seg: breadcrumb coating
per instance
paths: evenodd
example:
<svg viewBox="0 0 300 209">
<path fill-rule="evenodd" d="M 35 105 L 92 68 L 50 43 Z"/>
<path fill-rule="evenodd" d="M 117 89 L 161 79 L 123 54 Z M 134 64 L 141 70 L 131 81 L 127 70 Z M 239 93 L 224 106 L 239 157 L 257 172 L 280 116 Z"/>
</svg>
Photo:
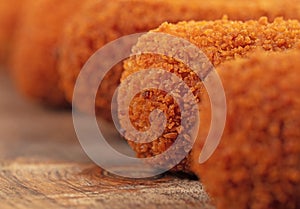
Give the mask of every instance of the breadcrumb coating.
<svg viewBox="0 0 300 209">
<path fill-rule="evenodd" d="M 210 159 L 203 164 L 199 164 L 199 154 L 203 145 L 203 137 L 206 130 L 196 143 L 192 152 L 192 169 L 199 177 L 214 200 L 218 209 L 264 209 L 268 208 L 279 209 L 296 209 L 300 207 L 300 96 L 300 46 L 299 48 L 279 53 L 271 53 L 259 51 L 248 59 L 238 59 L 225 63 L 219 67 L 218 71 L 223 83 L 227 99 L 227 122 L 220 144 Z M 210 114 L 203 110 L 201 117 L 202 124 L 209 124 Z M 201 104 L 205 110 L 209 105 L 208 98 L 203 99 Z"/>
<path fill-rule="evenodd" d="M 107 43 L 122 36 L 138 32 L 144 32 L 157 27 L 165 21 L 173 23 L 184 20 L 213 20 L 222 18 L 223 15 L 228 15 L 231 19 L 244 20 L 256 19 L 262 16 L 267 16 L 270 20 L 274 20 L 276 16 L 281 16 L 285 18 L 300 18 L 300 4 L 295 0 L 281 1 L 283 0 L 258 0 L 250 1 L 230 0 L 232 1 L 216 0 L 205 1 L 193 0 L 188 2 L 181 0 L 119 0 L 115 1 L 104 1 L 92 2 L 89 7 L 83 14 L 79 14 L 68 26 L 65 32 L 62 47 L 62 53 L 59 72 L 61 77 L 61 85 L 65 92 L 68 101 L 72 101 L 73 91 L 77 76 L 84 64 L 93 53 Z M 96 112 L 101 116 L 110 120 L 111 116 L 110 110 L 111 106 L 111 99 L 114 91 L 119 84 L 122 71 L 122 67 L 118 65 L 109 72 L 103 81 L 99 89 L 101 96 L 98 94 L 96 101 Z M 83 109 L 85 109 L 84 104 L 77 104 Z M 90 86 L 86 84 L 87 92 Z M 237 37 L 238 39 L 243 37 Z"/>
<path fill-rule="evenodd" d="M 27 6 L 21 21 L 20 27 L 16 32 L 16 41 L 10 63 L 13 78 L 19 90 L 25 95 L 39 102 L 46 104 L 55 106 L 66 105 L 63 92 L 60 89 L 58 84 L 59 78 L 57 71 L 57 62 L 59 55 L 60 40 L 65 23 L 80 9 L 84 1 L 64 0 L 36 0 L 38 1 L 33 1 Z"/>
<path fill-rule="evenodd" d="M 263 17 L 256 21 L 253 20 L 244 22 L 240 21 L 230 21 L 225 18 L 221 20 L 213 21 L 205 21 L 197 22 L 193 21 L 174 24 L 165 23 L 153 32 L 161 32 L 185 39 L 196 45 L 208 58 L 213 65 L 217 66 L 226 61 L 232 60 L 241 57 L 246 57 L 257 48 L 267 51 L 283 51 L 292 47 L 299 41 L 300 35 L 300 23 L 295 20 L 290 20 L 286 21 L 281 18 L 277 18 L 273 22 L 269 23 L 267 18 Z M 162 136 L 155 140 L 149 143 L 139 143 L 133 142 L 134 139 L 130 138 L 130 133 L 125 133 L 125 137 L 129 142 L 130 145 L 137 154 L 137 156 L 142 158 L 154 156 L 167 150 L 175 140 L 178 134 L 180 125 L 180 111 L 176 105 L 171 102 L 169 98 L 158 91 L 154 90 L 147 93 L 147 98 L 143 92 L 133 99 L 129 108 L 131 124 L 139 130 L 142 131 L 150 127 L 148 116 L 154 109 L 158 108 L 162 110 L 168 119 L 168 123 Z M 129 58 L 124 63 L 124 70 L 121 81 L 125 80 L 130 75 L 144 69 L 160 68 L 173 73 L 180 77 L 191 89 L 199 103 L 204 92 L 204 88 L 202 83 L 189 68 L 171 57 L 151 54 L 143 54 Z M 162 51 L 171 44 L 162 40 L 157 40 L 150 35 L 140 39 L 137 47 L 147 51 L 147 48 L 159 47 Z M 125 112 L 120 107 L 124 107 L 124 98 L 134 90 L 136 84 L 130 85 L 129 82 L 127 90 L 119 92 L 119 120 L 122 128 L 127 127 Z M 190 172 L 190 157 L 186 157 L 183 161 L 172 170 L 182 170 L 186 172 Z M 148 81 L 142 77 L 135 79 L 142 85 Z M 177 149 L 185 149 L 190 142 L 188 135 L 186 138 L 186 145 Z M 166 137 L 171 133 L 173 137 Z M 158 77 L 152 80 L 161 79 Z M 177 49 L 181 47 L 176 46 Z"/>
</svg>

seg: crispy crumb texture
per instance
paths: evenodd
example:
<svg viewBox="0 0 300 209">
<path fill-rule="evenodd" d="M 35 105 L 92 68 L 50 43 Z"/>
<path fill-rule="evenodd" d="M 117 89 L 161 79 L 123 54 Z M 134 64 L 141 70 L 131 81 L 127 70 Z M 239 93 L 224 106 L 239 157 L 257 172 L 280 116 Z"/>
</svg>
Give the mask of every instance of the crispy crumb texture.
<svg viewBox="0 0 300 209">
<path fill-rule="evenodd" d="M 74 20 L 69 23 L 63 37 L 62 46 L 62 53 L 59 70 L 61 80 L 60 84 L 63 88 L 68 101 L 72 101 L 73 89 L 78 75 L 84 64 L 93 53 L 107 43 L 122 36 L 138 32 L 144 32 L 157 27 L 165 21 L 172 23 L 184 20 L 213 20 L 222 18 L 223 15 L 228 15 L 230 19 L 243 20 L 257 19 L 262 16 L 266 16 L 271 20 L 281 16 L 287 19 L 300 18 L 300 4 L 297 4 L 297 0 L 289 0 L 285 1 L 279 0 L 261 0 L 247 1 L 233 0 L 229 1 L 217 0 L 204 1 L 194 0 L 187 2 L 183 0 L 117 0 L 115 1 L 97 1 L 91 2 L 87 9 L 83 13 L 78 15 Z M 110 120 L 111 99 L 114 91 L 119 84 L 121 75 L 123 70 L 120 64 L 109 72 L 103 81 L 99 89 L 100 94 L 98 94 L 96 101 L 96 112 L 101 116 Z M 235 37 L 237 42 L 244 42 L 241 37 Z M 84 100 L 81 104 L 77 104 L 85 110 Z M 89 88 L 88 82 L 86 86 L 87 92 Z"/>
<path fill-rule="evenodd" d="M 174 24 L 165 23 L 153 31 L 170 34 L 187 40 L 199 47 L 215 67 L 226 61 L 232 60 L 241 57 L 246 57 L 258 48 L 265 51 L 284 51 L 294 46 L 299 39 L 300 35 L 300 25 L 298 21 L 292 20 L 286 21 L 281 18 L 277 18 L 272 22 L 268 22 L 267 18 L 263 17 L 256 21 L 254 20 L 244 22 L 240 21 L 230 21 L 226 17 L 221 20 L 213 21 L 205 21 L 197 22 L 193 21 Z M 136 143 L 130 137 L 130 133 L 124 134 L 131 146 L 136 152 L 139 157 L 149 157 L 154 156 L 163 152 L 175 141 L 180 125 L 180 111 L 176 105 L 172 103 L 168 97 L 166 97 L 157 91 L 153 90 L 146 99 L 143 94 L 137 95 L 134 99 L 129 109 L 130 113 L 130 119 L 133 125 L 140 128 L 149 126 L 148 119 L 150 112 L 157 108 L 162 109 L 165 113 L 168 119 L 168 123 L 162 136 L 150 143 Z M 150 54 L 141 54 L 130 58 L 124 62 L 124 71 L 122 75 L 122 80 L 124 80 L 130 75 L 143 69 L 158 68 L 174 73 L 182 79 L 190 88 L 200 104 L 202 96 L 205 92 L 202 82 L 183 64 L 170 57 Z M 155 47 L 159 40 L 144 38 L 137 45 L 142 48 Z M 188 157 L 172 170 L 182 170 L 190 173 L 190 157 Z M 118 103 L 122 106 L 123 99 L 131 92 L 130 85 L 127 90 L 119 93 L 120 97 Z M 119 111 L 119 118 L 121 126 L 126 127 L 124 115 Z M 141 84 L 148 81 L 143 78 L 138 78 Z M 164 44 L 160 43 L 159 46 L 162 51 L 164 48 Z M 188 135 L 185 143 L 190 143 Z M 171 132 L 173 137 L 167 137 Z M 184 149 L 184 145 L 177 149 Z M 158 77 L 152 80 L 161 79 Z M 164 43 L 167 45 L 171 43 Z"/>
</svg>

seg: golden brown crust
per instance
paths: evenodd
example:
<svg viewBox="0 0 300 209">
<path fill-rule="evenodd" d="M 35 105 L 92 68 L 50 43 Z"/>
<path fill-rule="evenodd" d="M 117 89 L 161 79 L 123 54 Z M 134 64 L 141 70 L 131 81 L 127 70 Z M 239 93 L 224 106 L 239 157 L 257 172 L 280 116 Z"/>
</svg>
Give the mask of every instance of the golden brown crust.
<svg viewBox="0 0 300 209">
<path fill-rule="evenodd" d="M 224 19 L 215 21 L 189 22 L 183 22 L 176 24 L 163 23 L 155 32 L 161 32 L 173 35 L 187 40 L 199 47 L 203 53 L 205 53 L 214 66 L 218 66 L 222 62 L 239 57 L 247 57 L 249 53 L 258 48 L 268 51 L 282 51 L 292 47 L 300 39 L 300 23 L 297 21 L 285 21 L 279 18 L 270 24 L 266 18 L 262 18 L 257 21 L 248 21 L 244 22 L 238 21 L 231 21 Z M 156 91 L 152 91 L 153 98 L 144 98 L 144 93 L 135 97 L 130 108 L 130 119 L 134 126 L 140 129 L 150 124 L 146 122 L 150 112 L 159 106 L 166 114 L 169 122 L 172 126 L 167 126 L 163 135 L 159 138 L 150 143 L 137 143 L 130 141 L 129 143 L 136 152 L 139 157 L 150 157 L 164 152 L 174 141 L 176 137 L 170 138 L 163 136 L 170 133 L 178 134 L 179 120 L 179 112 L 176 108 L 168 113 L 168 107 L 174 107 L 170 104 L 164 105 L 168 99 Z M 149 54 L 144 54 L 132 57 L 125 61 L 124 66 L 125 70 L 122 75 L 122 81 L 130 75 L 143 69 L 156 68 L 160 68 L 173 73 L 182 78 L 188 86 L 192 87 L 193 94 L 201 101 L 201 97 L 205 93 L 202 83 L 192 74 L 188 68 L 172 58 L 164 56 Z M 173 170 L 183 170 L 190 173 L 189 163 L 190 157 L 186 159 Z M 155 46 L 157 40 L 153 39 L 148 39 L 144 42 L 138 43 L 139 47 Z M 130 86 L 124 91 L 119 93 L 121 96 L 119 102 L 123 107 L 123 99 L 133 90 Z M 119 113 L 120 124 L 125 127 L 125 114 Z M 143 78 L 138 78 L 140 85 L 148 81 Z M 164 50 L 164 45 L 160 44 L 160 49 Z M 128 133 L 124 136 L 131 140 Z M 165 42 L 166 46 L 171 43 Z M 151 79 L 161 79 L 159 77 Z"/>
<path fill-rule="evenodd" d="M 203 164 L 199 164 L 199 155 L 204 141 L 200 138 L 195 144 L 192 155 L 193 159 L 192 169 L 198 176 L 214 199 L 219 209 L 231 208 L 246 209 L 284 208 L 289 209 L 300 208 L 299 196 L 300 192 L 300 105 L 299 92 L 300 74 L 300 46 L 299 48 L 280 53 L 267 53 L 259 50 L 248 59 L 240 59 L 228 62 L 218 68 L 218 71 L 223 83 L 227 100 L 227 122 L 220 144 L 215 152 L 209 160 Z M 202 124 L 210 123 L 210 115 L 203 111 L 201 117 Z M 207 98 L 202 100 L 203 108 L 209 106 Z"/>
<path fill-rule="evenodd" d="M 286 1 L 276 0 L 272 1 L 266 0 L 242 1 L 238 0 L 228 1 L 218 0 L 204 1 L 194 0 L 187 2 L 183 0 L 118 0 L 116 1 L 104 1 L 92 2 L 87 10 L 72 21 L 68 26 L 65 32 L 62 48 L 62 55 L 60 65 L 61 84 L 65 92 L 68 102 L 72 100 L 73 89 L 75 84 L 76 79 L 83 65 L 92 54 L 106 43 L 124 35 L 140 32 L 144 32 L 159 26 L 163 21 L 173 22 L 177 22 L 181 20 L 211 20 L 218 19 L 227 14 L 231 19 L 246 20 L 253 18 L 258 18 L 264 15 L 268 16 L 272 20 L 278 16 L 282 16 L 286 18 L 300 18 L 300 6 L 296 0 L 290 0 Z M 98 95 L 96 101 L 96 111 L 103 117 L 110 118 L 110 108 L 112 95 L 119 83 L 120 76 L 123 70 L 120 65 L 109 72 L 102 84 L 100 88 L 101 96 Z"/>
</svg>

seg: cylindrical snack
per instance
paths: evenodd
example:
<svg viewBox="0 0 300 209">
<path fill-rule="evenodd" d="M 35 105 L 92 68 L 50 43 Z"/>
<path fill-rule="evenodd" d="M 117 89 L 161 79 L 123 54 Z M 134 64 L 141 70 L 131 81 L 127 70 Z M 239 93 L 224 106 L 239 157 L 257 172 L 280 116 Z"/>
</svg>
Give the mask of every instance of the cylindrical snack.
<svg viewBox="0 0 300 209">
<path fill-rule="evenodd" d="M 300 22 L 291 20 L 287 21 L 280 18 L 274 20 L 274 22 L 269 23 L 266 18 L 262 18 L 257 21 L 252 20 L 244 22 L 240 21 L 230 21 L 225 19 L 214 21 L 205 21 L 197 22 L 193 21 L 174 24 L 165 23 L 148 35 L 141 37 L 134 50 L 138 55 L 132 57 L 125 61 L 121 82 L 127 79 L 127 77 L 142 70 L 162 68 L 161 69 L 175 74 L 179 77 L 188 85 L 200 104 L 202 95 L 204 91 L 204 87 L 202 83 L 188 67 L 185 63 L 181 63 L 171 57 L 157 54 L 140 54 L 138 53 L 148 49 L 157 48 L 163 51 L 172 44 L 167 41 L 158 39 L 152 35 L 158 32 L 169 34 L 176 37 L 185 39 L 198 47 L 209 59 L 213 66 L 217 66 L 225 61 L 240 57 L 247 57 L 249 53 L 257 48 L 261 48 L 266 51 L 283 51 L 294 46 L 299 41 L 300 35 Z M 153 77 L 148 80 L 142 76 L 136 78 L 132 83 L 128 82 L 128 88 L 118 91 L 118 114 L 121 127 L 125 132 L 125 137 L 138 156 L 143 158 L 147 157 L 151 157 L 164 152 L 170 147 L 177 137 L 181 129 L 186 130 L 186 127 L 181 127 L 180 122 L 180 111 L 174 102 L 170 100 L 168 95 L 157 90 L 154 90 L 142 92 L 134 97 L 129 107 L 124 105 L 127 98 L 136 88 L 136 86 L 141 86 L 155 80 L 160 81 L 160 77 Z M 126 131 L 129 124 L 125 114 L 128 110 L 130 119 L 133 126 L 140 131 L 145 131 L 150 126 L 149 119 L 149 115 L 153 110 L 158 108 L 163 111 L 168 119 L 168 122 L 162 135 L 154 141 L 147 143 L 142 143 L 134 142 L 135 138 L 131 136 L 131 133 Z M 189 156 L 172 170 L 182 170 L 190 173 L 190 157 Z M 174 46 L 174 53 L 185 53 L 186 48 L 175 43 Z M 188 135 L 185 144 L 178 148 L 178 152 L 187 148 L 192 143 Z M 194 120 L 193 115 L 191 115 L 189 120 Z"/>
<path fill-rule="evenodd" d="M 228 1 L 219 0 L 205 1 L 194 0 L 187 2 L 183 0 L 119 0 L 115 1 L 100 1 L 91 3 L 88 10 L 78 15 L 68 26 L 64 35 L 64 40 L 62 46 L 62 54 L 60 64 L 60 70 L 61 84 L 65 92 L 68 101 L 72 101 L 73 90 L 78 75 L 84 64 L 93 53 L 107 43 L 122 36 L 138 32 L 144 32 L 157 27 L 165 21 L 173 23 L 183 20 L 212 20 L 221 18 L 224 15 L 228 15 L 230 19 L 243 20 L 248 20 L 252 18 L 258 18 L 264 15 L 271 20 L 278 16 L 286 18 L 300 18 L 300 4 L 295 0 L 282 1 L 278 0 L 272 1 L 266 0 L 242 1 L 238 0 Z M 119 83 L 120 77 L 123 70 L 120 64 L 108 72 L 99 89 L 101 96 L 98 94 L 96 101 L 96 112 L 101 116 L 110 120 L 111 99 L 114 92 Z M 86 87 L 88 92 L 89 87 L 87 83 Z M 79 104 L 79 106 L 84 106 L 84 104 Z"/>
<path fill-rule="evenodd" d="M 22 12 L 23 4 L 27 4 L 28 0 L 9 0 L 11 1 L 4 0 L 0 0 L 0 64 L 2 65 L 6 65 L 10 55 L 12 48 L 14 35 L 15 31 L 18 26 L 18 22 Z"/>
<path fill-rule="evenodd" d="M 25 95 L 42 103 L 55 106 L 66 105 L 66 102 L 63 94 L 58 85 L 59 79 L 57 71 L 57 62 L 59 55 L 60 38 L 65 25 L 73 15 L 77 13 L 83 5 L 85 1 L 63 0 L 39 0 L 33 1 L 26 8 L 20 22 L 20 27 L 16 32 L 16 41 L 10 63 L 13 78 L 19 90 Z"/>
</svg>

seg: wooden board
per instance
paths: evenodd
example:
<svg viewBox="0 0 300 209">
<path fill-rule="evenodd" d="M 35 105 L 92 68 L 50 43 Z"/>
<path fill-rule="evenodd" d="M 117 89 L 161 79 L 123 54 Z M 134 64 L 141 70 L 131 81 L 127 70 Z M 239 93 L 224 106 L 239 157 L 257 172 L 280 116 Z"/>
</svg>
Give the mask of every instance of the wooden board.
<svg viewBox="0 0 300 209">
<path fill-rule="evenodd" d="M 180 208 L 199 209 L 214 208 L 210 205 L 208 197 L 199 181 L 182 175 L 164 174 L 158 178 L 137 180 L 125 179 L 111 175 L 101 169 L 91 162 L 81 148 L 77 140 L 73 127 L 71 114 L 69 110 L 62 111 L 50 110 L 34 104 L 19 96 L 13 88 L 7 76 L 2 73 L 0 77 L 0 208 L 26 208 L 30 209 L 41 208 L 99 208 L 106 208 L 110 209 L 119 208 L 127 209 L 140 208 L 158 208 L 173 209 Z M 112 142 L 123 145 L 119 139 Z"/>
</svg>

